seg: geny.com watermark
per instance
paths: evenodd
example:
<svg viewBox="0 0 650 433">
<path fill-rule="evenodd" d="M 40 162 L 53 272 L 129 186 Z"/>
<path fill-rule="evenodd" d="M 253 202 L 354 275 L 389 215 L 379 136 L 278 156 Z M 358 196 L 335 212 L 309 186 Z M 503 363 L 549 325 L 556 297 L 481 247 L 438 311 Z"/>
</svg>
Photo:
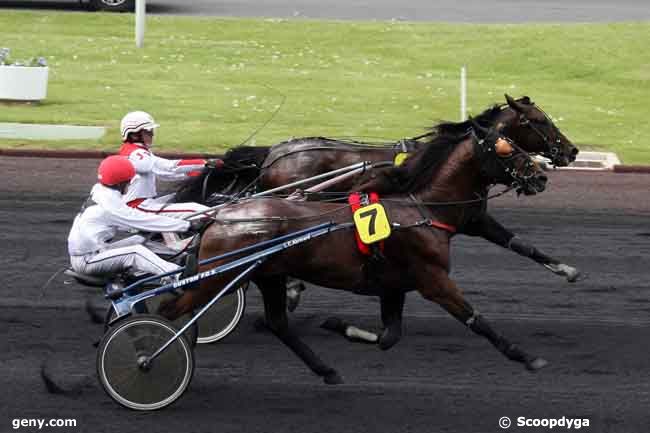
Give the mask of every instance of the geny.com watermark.
<svg viewBox="0 0 650 433">
<path fill-rule="evenodd" d="M 38 428 L 39 431 L 44 427 L 51 427 L 55 428 L 64 427 L 77 427 L 77 419 L 31 419 L 21 418 L 23 419 L 12 419 L 12 426 L 14 430 L 31 427 L 32 428 Z"/>
<path fill-rule="evenodd" d="M 564 416 L 560 418 L 529 418 L 521 416 L 516 418 L 516 427 L 538 427 L 550 429 L 561 428 L 570 430 L 573 429 L 580 429 L 584 427 L 589 427 L 590 423 L 590 420 L 586 418 L 568 418 Z M 509 429 L 513 424 L 510 418 L 504 416 L 499 419 L 499 426 L 503 429 Z"/>
</svg>

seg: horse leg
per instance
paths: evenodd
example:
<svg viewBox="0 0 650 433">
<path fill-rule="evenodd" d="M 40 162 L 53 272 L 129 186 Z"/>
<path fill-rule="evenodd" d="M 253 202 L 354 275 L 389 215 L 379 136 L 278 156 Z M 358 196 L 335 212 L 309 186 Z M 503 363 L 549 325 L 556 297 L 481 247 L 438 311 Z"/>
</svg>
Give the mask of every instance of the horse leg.
<svg viewBox="0 0 650 433">
<path fill-rule="evenodd" d="M 464 299 L 460 290 L 448 276 L 447 271 L 441 268 L 434 268 L 431 273 L 425 272 L 419 278 L 418 289 L 423 297 L 440 305 L 450 314 L 465 325 L 475 333 L 486 338 L 504 355 L 510 360 L 522 363 L 532 372 L 545 367 L 549 363 L 542 358 L 530 355 L 494 330 L 490 324 Z"/>
<path fill-rule="evenodd" d="M 405 293 L 402 291 L 397 291 L 393 293 L 384 294 L 381 298 L 381 314 L 384 330 L 379 339 L 379 347 L 383 350 L 388 350 L 400 340 L 402 335 L 402 317 L 405 298 Z"/>
<path fill-rule="evenodd" d="M 289 312 L 293 312 L 297 307 L 300 301 L 301 293 L 306 290 L 304 283 L 300 280 L 292 278 L 288 278 L 286 289 L 287 303 L 287 307 Z"/>
<path fill-rule="evenodd" d="M 263 296 L 265 311 L 266 324 L 273 333 L 286 345 L 316 374 L 322 377 L 325 383 L 330 384 L 338 384 L 343 383 L 343 380 L 337 371 L 325 364 L 289 327 L 286 309 L 286 291 L 285 289 L 286 277 L 267 277 L 262 279 L 255 279 L 255 282 L 258 286 Z"/>
<path fill-rule="evenodd" d="M 374 333 L 350 324 L 336 317 L 329 317 L 326 321 L 321 324 L 321 327 L 344 336 L 348 341 L 374 344 L 378 344 L 381 350 L 388 350 L 400 340 L 402 335 L 402 315 L 405 296 L 404 292 L 401 291 L 396 293 L 382 295 L 380 298 L 381 312 L 381 316 L 384 329 L 380 336 Z"/>
<path fill-rule="evenodd" d="M 556 259 L 541 252 L 533 245 L 520 238 L 507 229 L 488 214 L 483 212 L 474 223 L 470 230 L 473 229 L 474 233 L 494 243 L 511 250 L 522 256 L 527 257 L 542 265 L 556 275 L 564 276 L 568 282 L 572 283 L 584 278 L 584 275 L 576 268 L 563 263 Z"/>
</svg>

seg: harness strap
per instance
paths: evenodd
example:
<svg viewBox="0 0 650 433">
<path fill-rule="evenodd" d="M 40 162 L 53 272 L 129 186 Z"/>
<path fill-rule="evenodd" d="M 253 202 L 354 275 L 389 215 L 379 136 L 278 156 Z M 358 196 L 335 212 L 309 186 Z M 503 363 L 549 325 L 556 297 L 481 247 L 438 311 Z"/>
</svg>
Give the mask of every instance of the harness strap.
<svg viewBox="0 0 650 433">
<path fill-rule="evenodd" d="M 457 230 L 455 226 L 450 225 L 437 221 L 430 219 L 426 221 L 426 225 L 444 230 L 450 233 L 455 234 Z"/>
<path fill-rule="evenodd" d="M 419 212 L 425 219 L 415 224 L 415 226 L 423 225 L 432 227 L 444 230 L 454 235 L 457 231 L 456 227 L 442 222 L 427 218 L 427 214 L 430 214 L 424 205 L 416 199 L 416 198 L 412 193 L 408 195 L 417 207 Z"/>
<path fill-rule="evenodd" d="M 350 194 L 348 198 L 348 202 L 350 206 L 353 215 L 359 208 L 368 204 L 379 203 L 379 197 L 377 193 L 373 192 L 366 194 L 356 192 Z M 354 232 L 358 250 L 364 255 L 369 256 L 373 255 L 372 251 L 369 245 L 363 243 L 356 228 Z M 379 241 L 379 250 L 383 253 L 384 249 L 384 241 Z"/>
</svg>

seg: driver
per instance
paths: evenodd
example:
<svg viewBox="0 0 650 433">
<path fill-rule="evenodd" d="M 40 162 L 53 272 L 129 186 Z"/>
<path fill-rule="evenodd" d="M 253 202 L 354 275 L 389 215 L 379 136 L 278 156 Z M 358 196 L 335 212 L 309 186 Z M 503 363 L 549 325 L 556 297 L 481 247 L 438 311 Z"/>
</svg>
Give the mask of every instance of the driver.
<svg viewBox="0 0 650 433">
<path fill-rule="evenodd" d="M 140 271 L 153 274 L 167 273 L 179 269 L 177 265 L 163 260 L 142 244 L 143 238 L 136 236 L 111 243 L 117 232 L 133 229 L 149 232 L 184 232 L 191 228 L 191 224 L 199 224 L 200 220 L 190 222 L 161 215 L 143 213 L 131 208 L 124 203 L 123 194 L 136 173 L 135 168 L 127 158 L 122 156 L 110 156 L 101 162 L 98 169 L 98 183 L 93 186 L 90 196 L 83 205 L 80 213 L 76 216 L 68 237 L 68 250 L 73 270 L 79 273 L 101 276 L 107 276 L 126 271 Z"/>
<path fill-rule="evenodd" d="M 121 133 L 123 142 L 120 149 L 119 154 L 128 158 L 134 166 L 137 174 L 133 179 L 126 192 L 125 199 L 127 205 L 140 211 L 165 215 L 176 218 L 182 218 L 194 213 L 210 209 L 203 205 L 191 202 L 181 203 L 169 203 L 173 198 L 174 194 L 157 197 L 156 180 L 175 181 L 200 174 L 204 167 L 219 168 L 224 164 L 221 160 L 188 159 L 174 160 L 165 159 L 154 155 L 151 150 L 153 144 L 154 130 L 158 127 L 151 115 L 142 111 L 134 111 L 125 115 L 121 121 Z"/>
</svg>

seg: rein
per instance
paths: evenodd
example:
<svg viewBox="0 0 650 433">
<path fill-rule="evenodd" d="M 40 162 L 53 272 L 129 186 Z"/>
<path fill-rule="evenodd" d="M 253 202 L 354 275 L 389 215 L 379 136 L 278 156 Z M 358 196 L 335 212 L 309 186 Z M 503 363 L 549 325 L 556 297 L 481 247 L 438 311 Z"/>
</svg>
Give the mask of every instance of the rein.
<svg viewBox="0 0 650 433">
<path fill-rule="evenodd" d="M 296 150 L 284 153 L 280 155 L 267 164 L 262 164 L 261 171 L 269 168 L 282 159 L 297 153 L 302 153 L 310 151 L 322 151 L 333 150 L 345 152 L 357 152 L 360 150 L 380 150 L 385 148 L 378 146 L 364 146 L 358 145 L 358 149 L 343 149 L 334 147 L 322 146 L 318 146 L 305 149 Z M 349 144 L 348 142 L 343 144 Z"/>
<path fill-rule="evenodd" d="M 299 217 L 290 217 L 276 216 L 257 218 L 219 218 L 215 216 L 209 216 L 209 218 L 217 223 L 226 224 L 232 224 L 248 222 L 280 222 L 310 220 L 337 213 L 349 208 L 348 204 L 335 209 L 317 214 Z M 516 188 L 512 186 L 498 193 L 475 199 L 461 201 L 439 202 L 426 202 L 418 201 L 411 193 L 411 200 L 383 198 L 379 202 L 385 202 L 398 203 L 407 206 L 415 206 L 419 207 L 424 206 L 458 206 L 479 203 L 502 196 Z M 404 228 L 414 227 L 428 224 L 434 226 L 438 226 L 448 231 L 451 226 L 433 221 L 429 219 L 426 219 L 409 226 L 397 226 Z M 249 200 L 276 198 L 282 198 L 279 196 L 249 198 Z M 326 194 L 336 194 L 342 197 L 350 194 L 346 193 L 324 193 Z M 314 193 L 318 195 L 323 193 Z"/>
<path fill-rule="evenodd" d="M 479 197 L 475 199 L 464 200 L 460 201 L 436 202 L 426 202 L 418 201 L 417 203 L 413 203 L 407 200 L 399 199 L 395 199 L 385 198 L 380 200 L 384 201 L 403 204 L 407 206 L 415 206 L 420 205 L 436 207 L 451 206 L 460 206 L 465 205 L 474 204 L 497 198 L 504 195 L 512 190 L 516 188 L 516 186 L 510 186 L 503 190 L 494 194 L 482 197 L 477 193 Z"/>
<path fill-rule="evenodd" d="M 354 141 L 348 141 L 326 138 L 322 138 L 332 143 L 331 146 L 324 145 L 311 147 L 304 149 L 300 149 L 284 153 L 271 161 L 262 165 L 261 170 L 268 169 L 281 159 L 297 153 L 302 153 L 310 151 L 321 151 L 334 150 L 338 152 L 358 152 L 361 150 L 393 150 L 397 152 L 408 152 L 408 143 L 416 143 L 418 139 L 426 137 L 431 133 L 427 133 L 417 137 L 400 139 L 396 142 L 390 142 L 373 144 Z M 340 144 L 350 146 L 350 148 L 340 148 L 335 145 Z"/>
<path fill-rule="evenodd" d="M 313 215 L 309 215 L 300 217 L 288 217 L 276 216 L 256 218 L 218 218 L 214 216 L 208 217 L 212 220 L 218 223 L 225 224 L 233 224 L 247 222 L 275 222 L 298 221 L 310 220 L 319 218 L 323 216 L 333 214 L 349 208 L 348 204 L 345 205 L 332 210 Z M 265 199 L 270 197 L 259 197 L 259 199 L 265 198 Z"/>
</svg>

